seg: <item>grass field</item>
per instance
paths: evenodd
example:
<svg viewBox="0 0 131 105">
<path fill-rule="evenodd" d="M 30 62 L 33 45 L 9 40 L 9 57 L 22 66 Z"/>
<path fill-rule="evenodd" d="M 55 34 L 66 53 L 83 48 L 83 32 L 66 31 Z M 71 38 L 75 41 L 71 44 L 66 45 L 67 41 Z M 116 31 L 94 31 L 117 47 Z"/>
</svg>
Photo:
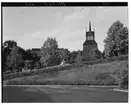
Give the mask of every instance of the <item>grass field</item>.
<svg viewBox="0 0 131 105">
<path fill-rule="evenodd" d="M 50 74 L 49 74 L 46 76 L 43 74 L 32 77 L 32 79 L 38 80 L 40 81 L 44 79 L 45 81 L 45 79 L 48 80 L 75 80 L 73 81 L 82 80 L 94 80 L 100 73 L 105 74 L 107 73 L 111 75 L 110 76 L 114 77 L 115 79 L 116 77 L 116 75 L 111 74 L 116 71 L 117 70 L 122 69 L 120 68 L 125 68 L 127 63 L 129 62 L 126 60 L 124 61 L 122 61 L 102 64 L 91 65 L 90 67 L 86 66 L 82 67 L 69 70 L 65 71 L 67 70 L 63 71 L 57 72 Z"/>
<path fill-rule="evenodd" d="M 33 81 L 33 80 L 41 82 L 44 81 L 56 80 L 59 81 L 77 81 L 81 80 L 88 81 L 104 80 L 105 82 L 105 80 L 110 81 L 108 80 L 113 80 L 118 81 L 117 76 L 115 72 L 121 70 L 123 67 L 123 69 L 126 68 L 127 64 L 128 64 L 128 60 L 125 60 L 121 61 L 116 61 L 108 63 L 99 64 L 91 65 L 89 66 L 85 65 L 82 67 L 80 67 L 68 70 L 61 71 L 55 72 L 44 74 L 37 75 L 33 76 L 24 77 L 15 79 L 16 80 L 22 81 L 24 80 L 29 81 Z"/>
</svg>

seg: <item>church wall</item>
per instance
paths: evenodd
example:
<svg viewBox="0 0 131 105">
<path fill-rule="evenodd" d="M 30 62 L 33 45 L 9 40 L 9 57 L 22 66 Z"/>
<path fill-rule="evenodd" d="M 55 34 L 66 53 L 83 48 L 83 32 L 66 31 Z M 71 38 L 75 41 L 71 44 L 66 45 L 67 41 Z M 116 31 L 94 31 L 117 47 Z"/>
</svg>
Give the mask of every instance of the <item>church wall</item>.
<svg viewBox="0 0 131 105">
<path fill-rule="evenodd" d="M 89 54 L 92 50 L 97 49 L 97 45 L 87 45 L 89 46 L 84 45 L 83 48 L 83 55 L 86 57 L 91 55 Z"/>
<path fill-rule="evenodd" d="M 91 30 L 91 22 L 89 22 L 89 30 L 90 31 L 86 32 L 86 40 L 83 44 L 83 55 L 85 58 L 89 58 L 90 60 L 91 57 L 90 52 L 95 49 L 98 49 L 97 44 L 95 40 L 95 32 Z"/>
</svg>

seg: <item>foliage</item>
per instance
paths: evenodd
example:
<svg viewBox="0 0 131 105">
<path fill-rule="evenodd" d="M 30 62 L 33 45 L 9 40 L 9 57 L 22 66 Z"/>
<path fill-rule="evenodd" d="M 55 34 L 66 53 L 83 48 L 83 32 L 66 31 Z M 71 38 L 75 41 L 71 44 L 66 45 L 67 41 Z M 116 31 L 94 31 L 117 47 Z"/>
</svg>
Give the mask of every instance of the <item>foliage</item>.
<svg viewBox="0 0 131 105">
<path fill-rule="evenodd" d="M 40 61 L 42 65 L 49 66 L 56 65 L 60 64 L 60 60 L 58 48 L 58 44 L 55 38 L 48 38 L 44 43 L 41 49 L 41 56 Z"/>
<path fill-rule="evenodd" d="M 14 71 L 12 70 L 15 69 L 19 66 L 19 67 L 23 67 L 25 59 L 26 60 L 31 60 L 36 62 L 36 61 L 38 62 L 40 58 L 40 57 L 35 54 L 32 53 L 30 49 L 26 50 L 25 50 L 22 48 L 18 46 L 17 47 L 17 42 L 13 40 L 8 40 L 4 42 L 2 46 L 2 68 L 3 72 L 6 72 L 8 70 Z"/>
<path fill-rule="evenodd" d="M 58 71 L 67 70 L 73 68 L 77 67 L 76 66 L 76 65 L 71 64 L 73 65 L 62 66 L 56 67 L 51 67 L 46 69 L 42 68 L 44 69 L 40 69 L 36 71 L 24 72 L 20 73 L 16 74 L 18 73 L 8 74 L 3 74 L 3 80 L 13 79 L 14 78 L 26 76 L 31 76 L 44 73 L 54 72 Z M 92 64 L 104 63 L 111 62 L 116 60 L 120 61 L 118 60 L 124 60 L 128 59 L 128 56 L 123 56 L 119 57 L 116 57 L 112 59 L 113 58 L 111 58 L 107 60 L 103 59 L 101 60 L 97 60 L 93 61 L 83 62 L 85 64 L 94 65 Z M 110 60 L 111 59 L 113 60 Z"/>
<path fill-rule="evenodd" d="M 45 73 L 49 73 L 58 71 L 67 70 L 72 68 L 76 66 L 74 65 L 69 65 L 65 66 L 53 67 L 45 69 L 40 69 L 36 71 L 24 72 L 19 73 L 7 74 L 3 74 L 3 80 L 7 80 L 15 78 L 27 76 L 31 76 L 40 74 Z"/>
<path fill-rule="evenodd" d="M 69 63 L 71 64 L 75 63 L 75 60 L 78 53 L 78 51 L 72 51 L 69 56 Z"/>
<path fill-rule="evenodd" d="M 90 52 L 90 57 L 93 59 L 101 59 L 102 57 L 102 53 L 97 49 L 95 49 Z"/>
<path fill-rule="evenodd" d="M 24 53 L 24 57 L 23 55 L 24 59 L 25 60 L 33 60 L 33 54 L 32 54 L 30 49 L 26 50 Z"/>
<path fill-rule="evenodd" d="M 59 54 L 62 62 L 63 60 L 68 63 L 69 62 L 70 52 L 68 49 L 60 48 L 59 49 Z"/>
<path fill-rule="evenodd" d="M 11 80 L 6 82 L 5 85 L 119 85 L 115 82 L 117 81 L 102 81 L 98 80 L 92 81 L 87 81 L 81 80 L 75 81 L 69 80 L 71 81 L 59 80 L 44 80 L 40 81 L 29 79 L 24 79 L 22 80 Z"/>
<path fill-rule="evenodd" d="M 80 52 L 81 51 L 79 51 L 76 57 L 75 61 L 76 65 L 80 67 L 82 64 L 82 56 Z"/>
<path fill-rule="evenodd" d="M 119 78 L 119 84 L 121 88 L 128 89 L 128 78 L 129 80 L 128 75 L 129 75 L 128 72 L 128 67 L 125 69 L 120 70 L 120 73 L 118 74 Z"/>
<path fill-rule="evenodd" d="M 104 67 L 100 65 L 95 65 L 93 66 L 94 68 L 88 68 L 90 69 L 85 68 L 85 71 L 82 72 L 85 74 L 85 79 L 86 83 L 78 79 L 76 80 L 71 79 L 67 81 L 65 80 L 63 80 L 67 82 L 63 83 L 65 82 L 56 82 L 58 81 L 62 81 L 63 79 L 58 77 L 59 80 L 51 80 L 47 82 L 48 81 L 43 81 L 43 78 L 42 80 L 41 78 L 42 81 L 39 81 L 40 79 L 35 79 L 37 84 L 63 84 L 67 85 L 65 84 L 85 84 L 83 83 L 90 85 L 115 85 L 119 83 L 116 80 L 112 79 L 108 73 L 103 73 L 101 72 L 111 71 L 109 70 L 105 70 L 106 68 L 115 69 L 116 69 L 114 65 L 115 65 L 116 65 L 116 63 L 114 64 L 114 63 L 110 63 L 110 66 L 108 65 L 107 64 L 105 69 L 105 65 L 106 64 L 101 64 L 104 65 Z M 20 73 L 4 74 L 3 75 L 3 80 L 7 80 L 15 78 L 21 79 L 19 78 L 17 77 L 22 77 L 29 78 L 29 76 L 38 75 L 38 77 L 44 77 L 43 74 L 45 75 L 48 75 L 50 73 L 55 73 L 59 71 L 68 70 L 67 73 L 72 72 L 71 69 L 76 69 L 74 70 L 78 69 L 76 70 L 80 69 L 75 67 L 77 66 L 73 65 L 69 65 L 67 66 L 63 66 L 51 67 L 40 69 L 36 71 L 24 72 Z M 90 80 L 89 77 L 90 79 L 89 75 L 94 76 L 98 76 L 96 77 L 97 79 Z M 93 75 L 95 74 L 94 70 L 95 67 L 96 69 L 96 71 L 98 75 Z M 119 61 L 117 61 L 117 66 L 117 67 L 122 68 L 118 66 L 119 62 Z M 16 81 L 19 85 L 21 82 L 21 80 L 20 81 Z M 29 81 L 29 85 L 30 84 L 33 84 L 31 83 L 30 82 L 32 82 L 28 80 L 27 85 Z M 90 70 L 92 73 L 93 74 L 90 74 Z M 62 78 L 64 74 L 65 76 L 65 72 L 62 76 Z M 122 63 L 119 64 L 123 64 L 123 60 Z M 73 75 L 69 75 L 67 76 L 71 76 Z M 88 77 L 87 79 L 86 81 L 86 77 Z M 22 84 L 26 84 L 24 83 L 22 82 Z M 125 65 L 127 63 L 126 61 Z M 32 77 L 31 77 L 32 79 L 34 78 Z M 42 73 L 42 76 L 39 75 L 41 75 Z M 105 63 L 104 61 L 103 63 Z M 111 65 L 113 64 L 113 66 Z M 122 67 L 124 67 L 123 65 Z M 93 69 L 93 72 L 92 71 Z M 104 70 L 106 71 L 103 71 Z M 88 72 L 85 72 L 86 71 Z M 28 77 L 25 77 L 26 76 Z M 78 82 L 79 81 L 81 82 Z"/>
<path fill-rule="evenodd" d="M 19 51 L 19 47 L 14 46 L 11 51 L 11 55 L 9 57 L 8 55 L 7 62 L 7 66 L 10 67 L 11 67 L 15 69 L 19 67 L 23 67 L 24 63 L 24 61 L 22 57 L 22 55 L 20 55 Z"/>
<path fill-rule="evenodd" d="M 6 64 L 7 61 L 8 63 L 7 59 L 9 55 L 10 56 L 11 51 L 14 46 L 17 46 L 17 42 L 16 42 L 13 40 L 8 40 L 4 42 L 2 46 L 2 68 L 3 72 L 5 72 L 7 67 Z"/>
<path fill-rule="evenodd" d="M 120 55 L 122 56 L 115 57 L 111 57 L 107 59 L 101 59 L 89 61 L 82 62 L 85 64 L 93 65 L 94 64 L 106 63 L 110 62 L 115 61 L 125 60 L 128 59 L 128 55 Z"/>
<path fill-rule="evenodd" d="M 117 33 L 117 35 L 115 39 L 116 45 L 117 48 L 114 50 L 118 51 L 122 54 L 128 54 L 128 31 L 127 27 L 124 27 L 120 29 Z"/>
<path fill-rule="evenodd" d="M 14 46 L 17 46 L 17 42 L 16 42 L 13 40 L 7 40 L 9 41 L 5 41 L 4 44 L 4 48 L 7 48 L 5 49 L 8 54 L 10 54 L 11 51 Z"/>
<path fill-rule="evenodd" d="M 6 66 L 5 70 L 6 69 L 5 71 L 10 70 L 12 72 L 13 71 L 13 67 L 11 61 L 11 56 L 9 54 L 7 57 L 5 68 Z"/>
<path fill-rule="evenodd" d="M 39 56 L 35 53 L 29 53 L 32 55 L 29 55 L 33 58 L 31 60 L 39 62 L 40 58 L 40 56 Z"/>
<path fill-rule="evenodd" d="M 106 57 L 119 56 L 117 55 L 124 54 L 128 54 L 128 31 L 127 27 L 123 27 L 123 24 L 119 21 L 117 21 L 113 23 L 110 27 L 107 33 L 107 38 L 104 40 L 105 46 L 104 52 Z"/>
</svg>

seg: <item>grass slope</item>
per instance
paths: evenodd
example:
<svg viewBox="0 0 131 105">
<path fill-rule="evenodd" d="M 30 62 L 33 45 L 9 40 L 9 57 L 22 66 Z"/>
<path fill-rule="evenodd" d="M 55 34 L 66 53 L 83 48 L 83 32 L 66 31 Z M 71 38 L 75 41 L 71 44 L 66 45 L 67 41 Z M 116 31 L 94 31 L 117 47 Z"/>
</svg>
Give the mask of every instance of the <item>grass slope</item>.
<svg viewBox="0 0 131 105">
<path fill-rule="evenodd" d="M 34 81 L 34 80 L 39 82 L 46 81 L 53 81 L 51 80 L 56 81 L 54 80 L 59 81 L 82 81 L 80 80 L 89 81 L 94 81 L 98 80 L 103 81 L 109 81 L 113 80 L 114 82 L 114 79 L 117 83 L 117 76 L 115 72 L 121 70 L 122 68 L 126 68 L 127 63 L 128 65 L 128 60 L 125 60 L 121 61 L 114 61 L 114 62 L 98 64 L 92 65 L 89 67 L 86 65 L 82 67 L 72 69 L 68 70 L 61 71 L 45 74 L 43 74 L 32 76 L 20 78 L 15 79 L 15 80 L 22 81 Z"/>
<path fill-rule="evenodd" d="M 121 61 L 113 62 L 109 63 L 101 64 L 92 65 L 89 67 L 85 65 L 84 67 L 77 68 L 65 71 L 56 72 L 52 74 L 48 74 L 48 76 L 42 75 L 44 74 L 36 76 L 31 79 L 40 80 L 44 80 L 42 79 L 46 80 L 44 79 L 49 80 L 75 80 L 73 81 L 78 80 L 93 80 L 97 75 L 101 73 L 106 73 L 104 74 L 108 73 L 110 74 L 115 78 L 117 77 L 111 73 L 116 72 L 114 71 L 118 70 L 122 68 L 125 68 L 127 63 L 129 62 L 126 59 L 125 61 Z"/>
</svg>

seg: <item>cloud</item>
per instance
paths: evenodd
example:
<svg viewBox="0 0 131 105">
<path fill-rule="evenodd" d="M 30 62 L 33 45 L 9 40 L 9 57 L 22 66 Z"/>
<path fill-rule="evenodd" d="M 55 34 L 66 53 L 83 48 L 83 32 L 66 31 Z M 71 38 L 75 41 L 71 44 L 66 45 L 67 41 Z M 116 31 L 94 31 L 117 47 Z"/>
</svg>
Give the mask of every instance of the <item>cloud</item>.
<svg viewBox="0 0 131 105">
<path fill-rule="evenodd" d="M 71 14 L 73 15 L 68 15 L 64 17 L 63 23 L 75 21 L 77 20 L 78 21 L 84 18 L 84 16 L 76 14 L 76 13 Z"/>
<path fill-rule="evenodd" d="M 36 39 L 38 39 L 48 37 L 53 37 L 57 36 L 57 34 L 61 31 L 57 28 L 53 29 L 43 30 L 36 31 L 38 32 L 28 33 L 24 34 L 24 37 L 30 37 Z"/>
<path fill-rule="evenodd" d="M 31 34 L 32 38 L 40 38 L 41 37 L 41 33 L 39 32 L 35 32 L 37 33 L 33 33 L 32 36 Z"/>
<path fill-rule="evenodd" d="M 84 15 L 81 15 L 84 13 L 82 12 L 84 8 L 77 8 L 79 7 L 75 8 L 73 12 L 71 12 L 73 13 L 65 16 L 64 17 L 63 23 L 69 23 L 73 21 L 77 21 L 76 20 L 78 21 L 84 19 Z"/>
</svg>

